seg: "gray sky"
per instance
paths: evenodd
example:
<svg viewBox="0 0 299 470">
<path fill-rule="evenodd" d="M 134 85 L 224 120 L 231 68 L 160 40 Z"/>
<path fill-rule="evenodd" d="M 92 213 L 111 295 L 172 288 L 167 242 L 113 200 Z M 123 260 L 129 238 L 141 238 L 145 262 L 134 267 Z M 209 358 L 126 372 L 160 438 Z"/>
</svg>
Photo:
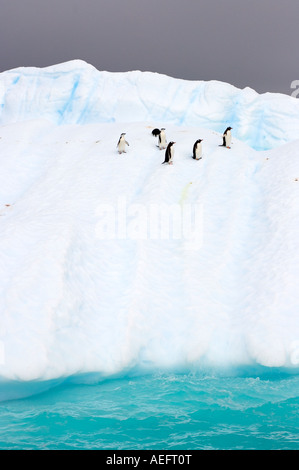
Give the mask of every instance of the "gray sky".
<svg viewBox="0 0 299 470">
<path fill-rule="evenodd" d="M 75 59 L 81 59 L 93 65 L 99 70 L 117 71 L 142 70 L 163 73 L 174 77 L 192 80 L 222 80 L 241 88 L 249 86 L 260 92 L 272 91 L 292 94 L 291 82 L 299 79 L 299 0 L 0 0 L 0 72 L 20 66 L 32 66 L 43 67 Z"/>
</svg>

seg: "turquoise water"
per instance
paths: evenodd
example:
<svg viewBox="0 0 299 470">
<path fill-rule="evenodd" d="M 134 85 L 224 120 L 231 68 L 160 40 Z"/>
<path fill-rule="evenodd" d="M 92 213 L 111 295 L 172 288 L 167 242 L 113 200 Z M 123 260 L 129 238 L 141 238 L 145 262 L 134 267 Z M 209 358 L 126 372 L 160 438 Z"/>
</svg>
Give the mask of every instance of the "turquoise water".
<svg viewBox="0 0 299 470">
<path fill-rule="evenodd" d="M 65 382 L 49 390 L 24 398 L 2 401 L 0 405 L 0 449 L 96 449 L 135 450 L 160 449 L 173 450 L 262 449 L 266 450 L 285 449 L 298 449 L 299 439 L 298 405 L 299 375 L 288 375 L 277 372 L 263 375 L 249 375 L 211 376 L 199 373 L 168 373 L 112 379 L 94 383 L 84 383 L 85 378 L 75 379 L 83 383 Z"/>
</svg>

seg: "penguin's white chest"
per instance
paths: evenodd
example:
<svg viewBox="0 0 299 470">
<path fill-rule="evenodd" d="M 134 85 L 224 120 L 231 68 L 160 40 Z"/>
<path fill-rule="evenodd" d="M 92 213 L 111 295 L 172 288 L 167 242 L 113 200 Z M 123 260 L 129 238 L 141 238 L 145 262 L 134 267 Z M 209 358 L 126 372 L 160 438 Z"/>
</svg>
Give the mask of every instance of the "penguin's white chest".
<svg viewBox="0 0 299 470">
<path fill-rule="evenodd" d="M 200 159 L 202 155 L 202 144 L 200 143 L 198 144 L 197 145 L 195 151 L 195 155 L 196 159 Z"/>
<path fill-rule="evenodd" d="M 119 147 L 119 151 L 124 151 L 125 149 L 126 142 L 124 137 L 122 137 L 119 142 L 118 149 Z"/>
<path fill-rule="evenodd" d="M 165 147 L 166 143 L 166 136 L 164 131 L 161 131 L 160 134 L 160 147 L 164 147 L 163 146 Z"/>
<path fill-rule="evenodd" d="M 226 139 L 226 146 L 230 147 L 231 145 L 231 136 L 232 138 L 231 133 L 231 132 L 232 131 L 228 130 L 226 136 L 225 141 Z"/>
<path fill-rule="evenodd" d="M 174 149 L 172 145 L 169 151 L 169 162 L 172 162 L 173 157 L 174 153 Z"/>
</svg>

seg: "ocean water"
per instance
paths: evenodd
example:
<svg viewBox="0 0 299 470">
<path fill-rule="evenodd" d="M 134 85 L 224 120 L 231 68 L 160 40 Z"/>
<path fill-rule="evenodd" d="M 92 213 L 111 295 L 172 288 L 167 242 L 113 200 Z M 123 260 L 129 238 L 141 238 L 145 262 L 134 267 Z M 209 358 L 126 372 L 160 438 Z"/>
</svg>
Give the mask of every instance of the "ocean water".
<svg viewBox="0 0 299 470">
<path fill-rule="evenodd" d="M 173 372 L 121 377 L 102 381 L 90 376 L 72 378 L 58 385 L 40 393 L 31 384 L 33 395 L 17 399 L 2 401 L 0 407 L 0 448 L 8 450 L 93 450 L 156 450 L 294 450 L 299 448 L 298 392 L 299 388 L 299 375 L 285 373 L 276 369 L 257 373 L 245 371 L 223 375 L 198 372 L 178 373 Z M 10 385 L 10 392 L 20 393 L 22 384 Z M 23 393 L 30 394 L 29 384 Z"/>
</svg>

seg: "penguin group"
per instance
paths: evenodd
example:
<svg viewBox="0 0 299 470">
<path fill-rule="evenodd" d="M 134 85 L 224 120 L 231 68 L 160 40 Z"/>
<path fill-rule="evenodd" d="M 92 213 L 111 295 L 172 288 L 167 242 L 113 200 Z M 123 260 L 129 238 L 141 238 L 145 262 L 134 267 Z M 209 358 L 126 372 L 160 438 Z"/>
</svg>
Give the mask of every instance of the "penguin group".
<svg viewBox="0 0 299 470">
<path fill-rule="evenodd" d="M 160 150 L 165 150 L 165 158 L 162 164 L 166 164 L 173 165 L 174 150 L 174 146 L 177 142 L 171 141 L 167 144 L 165 128 L 158 129 L 157 127 L 152 130 L 152 134 L 154 137 L 158 137 L 158 146 Z M 193 151 L 192 158 L 195 160 L 202 160 L 202 145 L 203 139 L 197 139 L 193 146 Z M 225 147 L 229 149 L 231 148 L 232 131 L 232 127 L 227 127 L 222 136 L 223 142 L 220 146 Z M 126 153 L 126 145 L 129 146 L 129 144 L 125 138 L 126 133 L 122 133 L 119 139 L 117 146 L 119 154 Z"/>
<path fill-rule="evenodd" d="M 166 149 L 165 154 L 165 160 L 161 163 L 163 164 L 167 163 L 171 165 L 173 164 L 174 147 L 173 147 L 176 142 L 171 141 L 167 144 L 166 136 L 165 132 L 165 128 L 161 128 L 161 130 L 157 128 L 153 129 L 152 134 L 154 137 L 158 137 L 159 146 L 160 150 L 165 149 Z"/>
</svg>

